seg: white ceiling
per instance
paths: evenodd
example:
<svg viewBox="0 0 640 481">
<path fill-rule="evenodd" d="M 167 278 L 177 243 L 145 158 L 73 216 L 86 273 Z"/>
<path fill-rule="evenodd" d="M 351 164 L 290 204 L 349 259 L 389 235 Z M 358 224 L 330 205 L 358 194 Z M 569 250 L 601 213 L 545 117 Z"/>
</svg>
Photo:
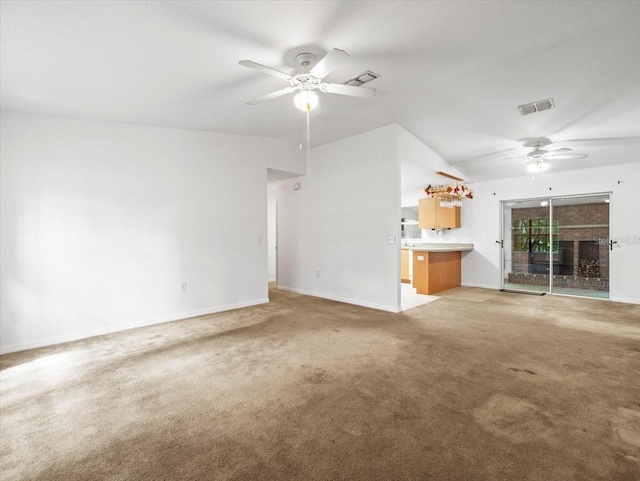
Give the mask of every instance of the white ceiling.
<svg viewBox="0 0 640 481">
<path fill-rule="evenodd" d="M 525 141 L 544 136 L 555 143 L 549 148 L 569 147 L 590 157 L 579 161 L 557 160 L 552 163 L 552 172 L 640 160 L 640 2 L 446 1 L 441 2 L 357 1 L 208 2 L 100 1 L 2 1 L 0 5 L 0 101 L 3 110 L 274 137 L 298 144 L 302 117 L 289 96 L 251 107 L 244 102 L 285 86 L 283 81 L 237 65 L 239 60 L 248 59 L 286 71 L 294 67 L 294 55 L 306 50 L 321 55 L 334 47 L 346 50 L 352 57 L 327 77 L 327 81 L 342 82 L 368 69 L 382 76 L 369 85 L 379 92 L 372 100 L 321 94 L 322 112 L 311 120 L 314 146 L 397 122 L 474 181 L 526 174 L 523 165 L 516 162 L 504 168 L 504 157 L 526 154 Z M 556 109 L 522 117 L 516 106 L 550 97 L 556 101 Z"/>
</svg>

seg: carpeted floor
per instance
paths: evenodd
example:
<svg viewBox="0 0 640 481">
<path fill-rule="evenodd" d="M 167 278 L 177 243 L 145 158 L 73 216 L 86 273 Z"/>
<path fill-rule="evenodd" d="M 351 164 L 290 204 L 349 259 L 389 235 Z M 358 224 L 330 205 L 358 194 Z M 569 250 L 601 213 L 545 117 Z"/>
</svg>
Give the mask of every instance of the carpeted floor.
<svg viewBox="0 0 640 481">
<path fill-rule="evenodd" d="M 538 297 L 459 287 L 444 293 L 443 298 L 397 315 L 271 289 L 271 304 L 204 317 L 159 325 L 1 357 L 0 480 L 470 480 L 640 480 L 640 306 L 553 296 Z"/>
</svg>

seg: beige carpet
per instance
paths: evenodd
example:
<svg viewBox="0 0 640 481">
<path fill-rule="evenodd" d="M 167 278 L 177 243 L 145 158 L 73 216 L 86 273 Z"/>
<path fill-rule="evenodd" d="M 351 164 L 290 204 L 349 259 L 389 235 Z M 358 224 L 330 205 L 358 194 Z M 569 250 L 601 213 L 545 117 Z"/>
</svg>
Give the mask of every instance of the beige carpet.
<svg viewBox="0 0 640 481">
<path fill-rule="evenodd" d="M 448 291 L 441 299 L 398 315 L 272 290 L 268 305 L 139 329 L 1 357 L 0 475 L 2 480 L 574 480 L 640 480 L 640 307 L 603 301 L 546 296 L 540 297 L 461 288 Z"/>
</svg>

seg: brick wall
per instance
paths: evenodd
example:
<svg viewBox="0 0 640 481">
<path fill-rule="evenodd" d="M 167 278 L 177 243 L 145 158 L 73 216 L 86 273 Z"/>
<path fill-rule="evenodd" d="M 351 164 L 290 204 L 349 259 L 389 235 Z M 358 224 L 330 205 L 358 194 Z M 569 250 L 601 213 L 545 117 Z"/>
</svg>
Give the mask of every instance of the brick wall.
<svg viewBox="0 0 640 481">
<path fill-rule="evenodd" d="M 553 282 L 555 287 L 577 288 L 582 289 L 609 291 L 609 279 L 601 278 L 591 278 L 576 276 L 571 276 L 553 275 Z M 519 272 L 513 272 L 508 274 L 507 282 L 514 284 L 533 286 L 549 286 L 549 276 L 546 274 L 535 274 Z"/>
<path fill-rule="evenodd" d="M 609 204 L 600 202 L 599 203 L 558 206 L 554 206 L 553 211 L 554 221 L 558 221 L 558 238 L 561 243 L 561 248 L 564 256 L 573 249 L 573 259 L 569 260 L 565 259 L 561 262 L 573 264 L 573 272 L 566 272 L 562 275 L 554 275 L 554 284 L 563 287 L 577 287 L 591 289 L 608 289 L 609 269 L 609 249 L 608 244 Z M 509 276 L 509 282 L 531 285 L 543 285 L 548 284 L 548 276 L 543 273 L 530 274 L 530 252 L 516 251 L 512 249 L 512 272 Z M 580 241 L 597 246 L 596 250 L 599 264 L 599 273 L 591 278 L 580 275 Z M 519 221 L 533 219 L 548 219 L 548 208 L 542 207 L 512 209 L 512 227 L 518 226 Z M 562 257 L 558 254 L 554 254 L 554 263 L 560 262 Z M 538 254 L 538 260 L 548 260 L 548 256 Z"/>
</svg>

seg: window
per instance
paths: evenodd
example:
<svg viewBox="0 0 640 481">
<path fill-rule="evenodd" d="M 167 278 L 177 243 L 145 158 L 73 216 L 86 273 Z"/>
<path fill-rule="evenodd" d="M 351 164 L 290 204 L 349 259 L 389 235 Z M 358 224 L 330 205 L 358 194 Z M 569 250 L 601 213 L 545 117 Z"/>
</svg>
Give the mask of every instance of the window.
<svg viewBox="0 0 640 481">
<path fill-rule="evenodd" d="M 521 219 L 515 220 L 512 229 L 514 251 L 525 252 L 549 252 L 549 228 L 550 224 L 549 219 Z M 559 253 L 559 224 L 557 220 L 554 220 L 552 225 L 553 233 L 553 253 Z"/>
</svg>

